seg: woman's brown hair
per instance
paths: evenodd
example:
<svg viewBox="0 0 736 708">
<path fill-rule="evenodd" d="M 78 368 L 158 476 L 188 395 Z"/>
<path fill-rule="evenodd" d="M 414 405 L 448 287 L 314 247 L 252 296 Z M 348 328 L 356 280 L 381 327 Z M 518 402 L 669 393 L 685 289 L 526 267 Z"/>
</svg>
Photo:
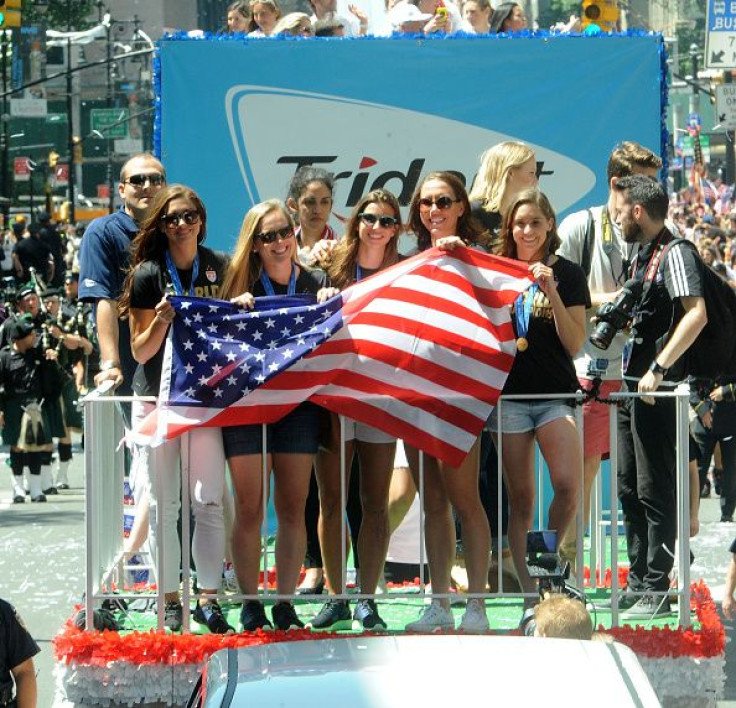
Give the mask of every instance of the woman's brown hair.
<svg viewBox="0 0 736 708">
<path fill-rule="evenodd" d="M 395 234 L 386 245 L 380 269 L 388 267 L 398 262 L 398 237 L 402 230 L 400 208 L 398 201 L 392 193 L 382 189 L 377 189 L 366 194 L 356 205 L 346 225 L 345 237 L 338 243 L 333 252 L 327 267 L 327 271 L 333 286 L 339 289 L 343 289 L 357 280 L 357 263 L 360 244 L 359 232 L 360 216 L 369 204 L 386 204 L 392 211 L 394 216 L 397 220 L 397 229 Z"/>
<path fill-rule="evenodd" d="M 464 207 L 464 211 L 457 223 L 457 236 L 468 245 L 480 245 L 487 248 L 489 242 L 488 235 L 479 222 L 472 216 L 469 199 L 464 184 L 455 173 L 447 171 L 430 172 L 416 188 L 410 203 L 408 224 L 411 231 L 416 235 L 419 252 L 431 248 L 431 235 L 422 222 L 419 207 L 419 202 L 423 185 L 430 180 L 436 180 L 444 182 L 452 192 L 455 199 L 460 200 Z"/>
<path fill-rule="evenodd" d="M 118 311 L 121 317 L 126 317 L 130 306 L 130 295 L 134 270 L 141 263 L 148 261 L 163 263 L 165 253 L 168 247 L 168 240 L 161 226 L 161 218 L 165 215 L 170 203 L 177 199 L 184 199 L 191 203 L 199 214 L 200 222 L 200 228 L 197 240 L 199 245 L 205 240 L 207 216 L 205 206 L 195 191 L 185 185 L 173 184 L 162 189 L 156 193 L 147 214 L 131 244 L 131 254 L 130 265 L 124 282 L 122 294 L 118 302 Z"/>
</svg>

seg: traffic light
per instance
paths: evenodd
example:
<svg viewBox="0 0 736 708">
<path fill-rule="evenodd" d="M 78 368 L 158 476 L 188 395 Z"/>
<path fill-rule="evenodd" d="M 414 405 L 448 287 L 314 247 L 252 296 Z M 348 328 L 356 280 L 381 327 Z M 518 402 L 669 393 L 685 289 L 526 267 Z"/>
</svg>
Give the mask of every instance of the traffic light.
<svg viewBox="0 0 736 708">
<path fill-rule="evenodd" d="M 21 18 L 22 0 L 0 0 L 0 28 L 4 29 L 6 28 L 21 27 Z"/>
<path fill-rule="evenodd" d="M 620 13 L 617 0 L 583 0 L 582 5 L 582 27 L 584 29 L 591 25 L 597 25 L 604 32 L 614 32 L 618 30 L 618 25 L 620 18 Z"/>
<path fill-rule="evenodd" d="M 60 156 L 58 152 L 51 150 L 48 155 L 48 162 L 49 168 L 55 168 L 57 165 Z"/>
</svg>

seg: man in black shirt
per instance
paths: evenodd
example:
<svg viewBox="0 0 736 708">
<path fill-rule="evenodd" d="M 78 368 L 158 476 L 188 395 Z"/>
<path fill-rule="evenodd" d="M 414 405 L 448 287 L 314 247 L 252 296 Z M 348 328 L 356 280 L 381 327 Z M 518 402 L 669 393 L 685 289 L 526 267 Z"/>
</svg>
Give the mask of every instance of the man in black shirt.
<svg viewBox="0 0 736 708">
<path fill-rule="evenodd" d="M 30 232 L 29 236 L 18 241 L 13 249 L 12 256 L 18 282 L 27 282 L 30 278 L 29 268 L 33 267 L 38 275 L 46 281 L 50 281 L 54 274 L 54 261 L 50 250 L 41 239 L 38 228 L 34 227 Z"/>
<path fill-rule="evenodd" d="M 693 343 L 707 322 L 700 262 L 693 249 L 681 243 L 664 250 L 673 237 L 664 224 L 668 209 L 668 195 L 658 183 L 646 176 L 634 175 L 620 179 L 615 185 L 617 221 L 625 241 L 640 245 L 630 274 L 645 283 L 642 295 L 635 308 L 631 338 L 624 352 L 624 381 L 627 390 L 644 394 L 673 389 L 681 378 L 671 369 Z M 620 604 L 630 617 L 647 617 L 669 613 L 669 574 L 673 565 L 676 530 L 676 406 L 674 398 L 645 396 L 627 400 L 619 415 L 619 455 L 618 490 L 623 512 L 630 568 L 627 588 L 633 592 L 645 592 L 642 596 L 624 596 Z"/>
<path fill-rule="evenodd" d="M 53 276 L 49 277 L 47 284 L 58 287 L 62 285 L 65 272 L 63 251 L 64 253 L 64 245 L 61 234 L 57 230 L 56 225 L 52 223 L 50 215 L 47 212 L 43 211 L 38 214 L 39 228 L 39 237 L 42 243 L 48 248 L 54 263 L 54 267 Z"/>
</svg>

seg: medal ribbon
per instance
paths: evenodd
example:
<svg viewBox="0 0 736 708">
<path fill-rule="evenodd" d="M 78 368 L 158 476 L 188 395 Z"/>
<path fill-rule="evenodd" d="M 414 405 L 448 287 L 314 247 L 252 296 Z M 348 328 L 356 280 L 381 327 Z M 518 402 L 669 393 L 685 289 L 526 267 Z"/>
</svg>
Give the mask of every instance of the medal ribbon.
<svg viewBox="0 0 736 708">
<path fill-rule="evenodd" d="M 185 294 L 183 288 L 178 272 L 168 249 L 165 253 L 166 266 L 176 295 L 181 296 L 185 295 L 194 296 L 194 291 L 195 283 L 198 277 L 199 263 L 199 252 L 196 253 L 192 267 L 192 275 L 189 292 Z"/>
<path fill-rule="evenodd" d="M 535 282 L 524 292 L 519 295 L 515 301 L 514 305 L 515 309 L 517 330 L 518 339 L 526 338 L 529 327 L 529 323 L 533 301 L 536 294 L 539 290 L 539 285 Z"/>
<path fill-rule="evenodd" d="M 261 283 L 265 291 L 268 296 L 275 296 L 275 292 L 270 279 L 264 270 L 262 271 L 260 277 Z M 287 288 L 287 296 L 291 296 L 295 294 L 296 284 L 296 268 L 294 264 L 292 264 L 291 274 L 289 280 Z"/>
</svg>

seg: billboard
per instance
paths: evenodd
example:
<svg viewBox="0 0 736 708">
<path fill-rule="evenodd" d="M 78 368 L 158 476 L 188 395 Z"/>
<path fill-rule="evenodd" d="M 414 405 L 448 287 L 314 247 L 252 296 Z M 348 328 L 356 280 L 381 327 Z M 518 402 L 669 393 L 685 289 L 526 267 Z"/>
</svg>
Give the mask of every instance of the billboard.
<svg viewBox="0 0 736 708">
<path fill-rule="evenodd" d="M 660 35 L 633 33 L 601 36 L 415 37 L 332 39 L 214 37 L 210 38 L 167 37 L 160 42 L 157 69 L 156 151 L 166 165 L 170 181 L 188 184 L 200 194 L 208 210 L 208 243 L 230 251 L 246 211 L 255 203 L 271 197 L 285 198 L 291 177 L 299 166 L 312 163 L 334 172 L 337 179 L 333 218 L 336 229 L 365 191 L 382 186 L 394 192 L 405 207 L 422 175 L 434 170 L 456 170 L 470 185 L 478 167 L 480 154 L 495 143 L 511 139 L 524 141 L 536 150 L 541 186 L 560 215 L 606 200 L 605 167 L 610 150 L 621 140 L 636 140 L 660 154 L 666 142 L 663 124 L 666 87 L 663 76 L 664 44 Z"/>
</svg>

